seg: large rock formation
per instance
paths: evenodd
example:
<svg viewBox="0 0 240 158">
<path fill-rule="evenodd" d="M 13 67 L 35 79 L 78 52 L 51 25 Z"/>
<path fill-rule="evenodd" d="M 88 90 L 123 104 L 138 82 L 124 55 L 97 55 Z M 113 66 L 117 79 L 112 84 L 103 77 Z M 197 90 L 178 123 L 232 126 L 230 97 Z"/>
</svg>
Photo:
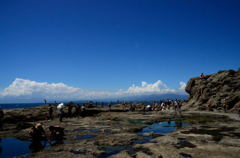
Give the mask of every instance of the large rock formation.
<svg viewBox="0 0 240 158">
<path fill-rule="evenodd" d="M 230 70 L 223 71 L 219 71 L 219 72 L 211 75 L 207 75 L 203 78 L 199 77 L 191 78 L 187 84 L 186 89 L 187 94 L 188 92 L 190 96 L 188 101 L 185 105 L 185 107 L 191 107 L 195 108 L 204 107 L 204 105 L 210 104 L 215 108 L 219 109 L 226 103 L 228 106 L 228 110 L 232 109 L 233 110 L 236 106 L 240 104 L 240 68 L 238 71 Z"/>
</svg>

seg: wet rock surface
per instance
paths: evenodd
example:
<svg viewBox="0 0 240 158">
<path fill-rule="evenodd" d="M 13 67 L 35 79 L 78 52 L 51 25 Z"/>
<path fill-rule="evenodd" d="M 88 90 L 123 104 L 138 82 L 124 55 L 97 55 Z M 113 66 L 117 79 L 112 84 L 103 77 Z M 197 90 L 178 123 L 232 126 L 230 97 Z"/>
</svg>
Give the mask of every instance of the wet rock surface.
<svg viewBox="0 0 240 158">
<path fill-rule="evenodd" d="M 110 113 L 107 108 L 96 108 L 90 110 L 97 111 L 93 115 L 85 117 L 75 118 L 65 118 L 61 124 L 57 118 L 53 120 L 40 119 L 34 122 L 29 120 L 21 121 L 28 126 L 22 126 L 17 129 L 17 123 L 7 122 L 4 126 L 4 130 L 0 132 L 1 139 L 8 138 L 18 138 L 21 140 L 30 141 L 27 131 L 27 127 L 37 122 L 42 123 L 48 136 L 49 133 L 48 127 L 52 125 L 58 125 L 65 128 L 65 139 L 63 144 L 48 145 L 40 151 L 32 153 L 26 153 L 24 157 L 45 157 L 43 158 L 62 157 L 66 158 L 71 157 L 93 158 L 92 157 L 104 158 L 107 157 L 136 157 L 140 158 L 145 157 L 173 158 L 208 157 L 217 157 L 221 158 L 236 157 L 240 154 L 240 122 L 236 120 L 232 120 L 227 114 L 218 114 L 207 112 L 183 112 L 182 116 L 175 117 L 173 111 L 157 112 L 148 112 L 146 113 L 138 111 L 134 112 L 121 112 L 116 105 Z M 168 132 L 159 132 L 155 125 L 159 123 L 163 125 L 159 128 L 176 128 Z M 47 109 L 39 107 L 35 110 L 35 114 L 40 109 L 39 113 L 46 113 Z M 16 113 L 13 109 L 10 113 Z M 186 122 L 189 126 L 183 126 Z M 170 125 L 166 124 L 170 121 Z M 24 116 L 25 113 L 20 114 Z M 5 114 L 9 117 L 8 113 Z"/>
</svg>

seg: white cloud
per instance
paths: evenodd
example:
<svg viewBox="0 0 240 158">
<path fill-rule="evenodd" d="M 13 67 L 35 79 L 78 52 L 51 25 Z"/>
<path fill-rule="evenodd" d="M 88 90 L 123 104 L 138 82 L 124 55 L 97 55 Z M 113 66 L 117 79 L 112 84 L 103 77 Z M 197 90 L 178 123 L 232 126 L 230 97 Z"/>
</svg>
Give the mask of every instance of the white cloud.
<svg viewBox="0 0 240 158">
<path fill-rule="evenodd" d="M 129 96 L 147 94 L 161 94 L 172 93 L 181 94 L 185 93 L 184 88 L 185 90 L 186 83 L 180 81 L 180 88 L 176 89 L 172 89 L 170 88 L 160 80 L 159 80 L 154 83 L 148 83 L 144 81 L 138 86 L 133 85 L 129 87 L 129 88 L 125 90 L 121 90 L 113 92 L 95 91 L 90 91 L 77 88 L 69 86 L 63 83 L 55 83 L 39 82 L 18 78 L 16 78 L 8 87 L 0 91 L 0 99 L 9 98 L 28 98 L 26 99 L 39 98 L 39 99 L 46 98 L 52 100 L 59 99 L 57 100 L 76 99 L 92 99 L 109 98 Z"/>
<path fill-rule="evenodd" d="M 150 84 L 152 83 L 148 83 L 144 81 L 141 84 L 141 86 L 137 86 L 133 85 L 132 86 L 128 88 L 127 92 L 130 94 L 137 94 L 141 93 L 139 94 L 146 93 L 170 93 L 175 92 L 174 89 L 169 89 L 166 84 L 165 84 L 160 80 L 156 81 L 157 82 Z"/>
<path fill-rule="evenodd" d="M 1 96 L 23 96 L 36 94 L 41 95 L 47 94 L 50 95 L 59 94 L 57 95 L 65 94 L 63 95 L 70 94 L 77 92 L 80 89 L 72 87 L 66 85 L 62 83 L 54 83 L 50 84 L 46 82 L 39 82 L 23 79 L 17 78 L 6 88 L 5 88 L 1 94 L 3 95 Z"/>
<path fill-rule="evenodd" d="M 180 89 L 179 87 L 180 90 L 185 91 L 186 83 L 182 81 L 178 84 L 180 84 Z"/>
</svg>

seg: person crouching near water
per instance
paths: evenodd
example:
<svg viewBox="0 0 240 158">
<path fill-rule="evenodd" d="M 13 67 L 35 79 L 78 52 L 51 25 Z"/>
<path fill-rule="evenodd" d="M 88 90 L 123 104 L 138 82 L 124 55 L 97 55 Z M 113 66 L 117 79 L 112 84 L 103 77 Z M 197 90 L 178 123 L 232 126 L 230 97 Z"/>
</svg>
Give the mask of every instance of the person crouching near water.
<svg viewBox="0 0 240 158">
<path fill-rule="evenodd" d="M 42 144 L 41 141 L 45 141 L 45 143 L 47 139 L 46 134 L 44 130 L 42 125 L 39 123 L 36 124 L 36 125 L 30 128 L 28 132 L 32 140 L 31 144 L 29 146 L 29 150 L 32 152 L 36 152 L 41 151 L 44 147 L 45 145 Z"/>
<path fill-rule="evenodd" d="M 58 144 L 60 143 L 63 143 L 64 135 L 64 128 L 59 126 L 50 126 L 49 128 L 50 134 L 49 139 L 50 145 L 52 141 L 56 141 L 54 142 Z"/>
<path fill-rule="evenodd" d="M 42 124 L 38 123 L 36 125 L 30 128 L 29 132 L 28 132 L 32 140 L 32 142 L 38 142 L 42 141 L 47 140 L 46 134 L 42 126 Z"/>
</svg>

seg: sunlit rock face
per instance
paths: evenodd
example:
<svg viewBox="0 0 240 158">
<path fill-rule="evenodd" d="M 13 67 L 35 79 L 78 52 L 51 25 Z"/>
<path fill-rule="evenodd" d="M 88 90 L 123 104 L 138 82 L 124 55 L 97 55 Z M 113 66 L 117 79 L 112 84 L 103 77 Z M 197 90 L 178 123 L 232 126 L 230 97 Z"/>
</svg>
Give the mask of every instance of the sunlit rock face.
<svg viewBox="0 0 240 158">
<path fill-rule="evenodd" d="M 236 71 L 232 70 L 227 70 L 225 71 L 220 71 L 214 74 L 203 76 L 205 77 L 198 77 L 192 78 L 189 80 L 185 89 L 187 93 L 189 93 L 190 96 L 188 101 L 186 105 L 184 106 L 189 107 L 191 107 L 196 108 L 205 104 L 206 105 L 211 104 L 214 108 L 218 108 L 222 106 L 226 103 L 228 106 L 228 110 L 232 110 L 237 106 L 240 104 L 240 70 Z"/>
</svg>

